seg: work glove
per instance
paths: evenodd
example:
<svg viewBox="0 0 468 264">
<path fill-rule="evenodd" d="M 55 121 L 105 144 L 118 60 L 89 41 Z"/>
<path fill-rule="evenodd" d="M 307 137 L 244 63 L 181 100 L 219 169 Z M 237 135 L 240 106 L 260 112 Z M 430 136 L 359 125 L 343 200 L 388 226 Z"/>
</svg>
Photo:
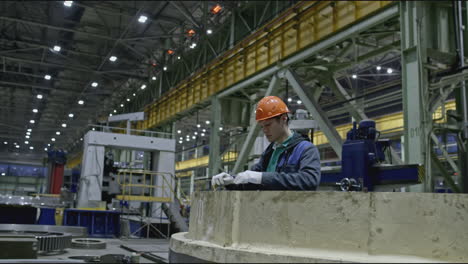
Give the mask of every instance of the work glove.
<svg viewBox="0 0 468 264">
<path fill-rule="evenodd" d="M 232 176 L 227 173 L 223 172 L 221 173 L 216 175 L 212 177 L 212 179 L 211 183 L 213 187 L 220 186 L 228 185 L 233 183 L 234 179 Z"/>
<path fill-rule="evenodd" d="M 247 170 L 236 175 L 236 176 L 234 179 L 234 183 L 237 184 L 245 184 L 250 183 L 257 184 L 261 184 L 262 180 L 262 172 L 259 172 Z"/>
</svg>

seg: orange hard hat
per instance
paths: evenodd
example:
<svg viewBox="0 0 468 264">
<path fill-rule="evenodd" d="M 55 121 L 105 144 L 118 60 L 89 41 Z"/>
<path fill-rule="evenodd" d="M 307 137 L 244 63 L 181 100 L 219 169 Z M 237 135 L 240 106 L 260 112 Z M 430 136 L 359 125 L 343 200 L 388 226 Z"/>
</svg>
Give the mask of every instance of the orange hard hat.
<svg viewBox="0 0 468 264">
<path fill-rule="evenodd" d="M 279 97 L 275 96 L 269 96 L 262 98 L 259 102 L 257 106 L 256 113 L 256 121 L 266 120 L 267 119 L 281 115 L 285 113 L 289 113 L 290 112 L 287 106 L 286 105 Z"/>
</svg>

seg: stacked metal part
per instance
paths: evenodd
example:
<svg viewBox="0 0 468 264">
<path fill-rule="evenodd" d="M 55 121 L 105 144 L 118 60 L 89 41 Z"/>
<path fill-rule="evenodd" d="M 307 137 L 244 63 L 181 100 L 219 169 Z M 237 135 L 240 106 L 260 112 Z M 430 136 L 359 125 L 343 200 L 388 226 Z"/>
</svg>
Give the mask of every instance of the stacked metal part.
<svg viewBox="0 0 468 264">
<path fill-rule="evenodd" d="M 28 225 L 6 224 L 0 224 L 0 237 L 5 238 L 33 238 L 37 239 L 37 251 L 42 254 L 47 253 L 61 252 L 66 248 L 70 248 L 72 239 L 73 238 L 87 237 L 87 232 L 86 228 L 82 227 L 57 226 L 39 225 Z"/>
</svg>

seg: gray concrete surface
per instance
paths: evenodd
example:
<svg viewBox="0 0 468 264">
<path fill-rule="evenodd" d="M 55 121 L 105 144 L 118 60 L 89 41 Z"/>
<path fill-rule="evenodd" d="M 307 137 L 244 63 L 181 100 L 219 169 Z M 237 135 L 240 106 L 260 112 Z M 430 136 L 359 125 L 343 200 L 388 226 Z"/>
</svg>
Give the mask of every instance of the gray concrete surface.
<svg viewBox="0 0 468 264">
<path fill-rule="evenodd" d="M 209 261 L 220 262 L 344 262 L 468 262 L 468 256 L 468 217 L 468 194 L 399 193 L 289 192 L 272 191 L 268 192 L 226 192 L 195 192 L 192 201 L 189 233 L 179 233 L 172 236 L 170 248 L 174 251 Z"/>
</svg>

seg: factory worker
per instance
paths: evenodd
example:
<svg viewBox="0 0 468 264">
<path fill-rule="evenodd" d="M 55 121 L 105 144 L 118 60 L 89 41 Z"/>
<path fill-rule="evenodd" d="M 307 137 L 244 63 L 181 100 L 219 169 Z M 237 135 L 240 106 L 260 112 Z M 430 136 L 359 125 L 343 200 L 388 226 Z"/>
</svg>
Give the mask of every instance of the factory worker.
<svg viewBox="0 0 468 264">
<path fill-rule="evenodd" d="M 259 101 L 256 111 L 256 118 L 270 144 L 261 156 L 259 162 L 249 170 L 233 175 L 224 172 L 212 177 L 212 186 L 224 186 L 230 190 L 316 190 L 320 180 L 320 158 L 318 150 L 315 145 L 301 135 L 290 130 L 288 125 L 289 121 L 288 113 L 290 112 L 287 106 L 279 97 L 273 96 L 267 96 Z"/>
</svg>

